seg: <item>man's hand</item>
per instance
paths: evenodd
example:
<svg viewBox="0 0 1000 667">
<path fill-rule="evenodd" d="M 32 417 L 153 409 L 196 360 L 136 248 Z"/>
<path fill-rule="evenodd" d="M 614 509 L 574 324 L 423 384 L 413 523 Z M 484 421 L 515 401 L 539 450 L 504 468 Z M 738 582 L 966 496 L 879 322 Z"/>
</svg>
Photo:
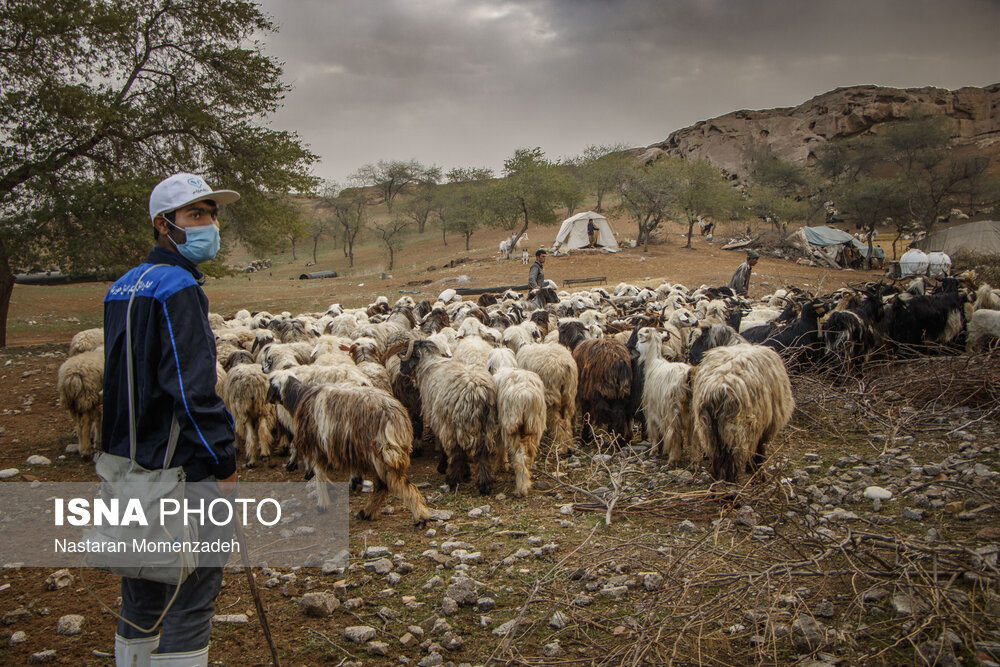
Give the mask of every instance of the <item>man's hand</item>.
<svg viewBox="0 0 1000 667">
<path fill-rule="evenodd" d="M 217 480 L 217 484 L 221 494 L 224 496 L 229 496 L 235 491 L 237 480 L 237 475 L 234 471 L 232 475 L 225 479 Z"/>
</svg>

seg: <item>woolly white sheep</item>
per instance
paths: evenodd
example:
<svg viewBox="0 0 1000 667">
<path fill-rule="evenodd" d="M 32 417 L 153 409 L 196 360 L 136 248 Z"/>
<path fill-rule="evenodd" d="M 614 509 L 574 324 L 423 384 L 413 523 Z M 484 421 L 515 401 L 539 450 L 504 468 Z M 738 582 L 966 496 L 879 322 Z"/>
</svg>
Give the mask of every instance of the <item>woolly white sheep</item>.
<svg viewBox="0 0 1000 667">
<path fill-rule="evenodd" d="M 662 357 L 661 339 L 665 334 L 649 327 L 638 330 L 638 341 L 636 346 L 645 376 L 643 386 L 642 407 L 645 417 L 648 437 L 654 455 L 666 455 L 670 466 L 676 466 L 684 451 L 689 429 L 690 390 L 689 375 L 692 367 L 686 363 L 665 361 Z"/>
<path fill-rule="evenodd" d="M 564 454 L 572 448 L 573 425 L 576 414 L 576 402 L 578 379 L 578 370 L 572 355 L 568 349 L 557 343 L 529 344 L 519 349 L 516 355 L 518 367 L 536 373 L 542 381 L 545 388 L 546 416 L 546 432 L 551 438 L 559 453 Z"/>
<path fill-rule="evenodd" d="M 776 352 L 767 347 L 755 345 L 737 345 L 710 349 L 692 375 L 692 412 L 694 437 L 700 448 L 711 459 L 711 473 L 718 479 L 735 482 L 743 469 L 759 467 L 765 456 L 765 446 L 790 419 L 794 406 L 789 379 L 783 362 Z"/>
<path fill-rule="evenodd" d="M 62 407 L 70 412 L 79 443 L 81 456 L 86 458 L 92 455 L 94 441 L 99 442 L 101 437 L 101 415 L 104 366 L 104 350 L 101 346 L 94 349 L 71 356 L 60 366 L 57 376 L 57 388 Z"/>
</svg>

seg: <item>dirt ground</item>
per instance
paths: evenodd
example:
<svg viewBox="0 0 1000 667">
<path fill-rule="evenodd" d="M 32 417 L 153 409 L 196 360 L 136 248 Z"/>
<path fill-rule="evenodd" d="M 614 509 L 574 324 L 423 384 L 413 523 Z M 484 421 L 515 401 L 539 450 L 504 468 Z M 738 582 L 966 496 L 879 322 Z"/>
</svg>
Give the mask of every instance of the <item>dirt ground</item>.
<svg viewBox="0 0 1000 667">
<path fill-rule="evenodd" d="M 794 380 L 798 410 L 775 444 L 766 479 L 736 494 L 715 492 L 700 469 L 674 470 L 649 457 L 641 445 L 560 459 L 549 453 L 538 462 L 537 489 L 525 500 L 511 497 L 512 477 L 502 474 L 493 496 L 481 497 L 470 488 L 438 491 L 443 481 L 429 458 L 414 459 L 410 475 L 437 507 L 455 513 L 447 525 L 411 527 L 408 513 L 392 498 L 393 507 L 370 523 L 351 520 L 352 567 L 346 574 L 323 575 L 318 569 L 282 570 L 280 586 L 260 588 L 283 665 L 358 664 L 417 664 L 439 649 L 446 664 L 789 664 L 824 659 L 828 664 L 914 664 L 916 647 L 950 629 L 962 645 L 958 659 L 972 665 L 987 658 L 976 642 L 997 642 L 995 579 L 962 576 L 974 567 L 967 555 L 934 551 L 934 567 L 964 596 L 964 605 L 947 598 L 923 609 L 933 613 L 905 617 L 886 601 L 864 602 L 866 591 L 883 586 L 892 600 L 905 583 L 933 597 L 929 559 L 913 556 L 914 542 L 931 527 L 958 548 L 996 543 L 997 480 L 972 485 L 964 476 L 950 475 L 952 486 L 935 496 L 971 511 L 928 511 L 919 521 L 905 518 L 903 498 L 870 517 L 871 500 L 843 501 L 845 510 L 866 514 L 854 525 L 854 537 L 841 544 L 841 530 L 801 502 L 808 484 L 848 461 L 846 472 L 909 456 L 914 468 L 961 456 L 971 460 L 969 441 L 997 444 L 997 411 L 987 404 L 964 405 L 955 391 L 929 406 L 905 395 L 888 403 L 883 396 L 895 384 L 836 386 L 808 375 Z M 47 291 L 46 288 L 16 288 L 14 317 L 50 325 L 18 325 L 9 347 L 0 351 L 0 469 L 18 467 L 14 481 L 84 481 L 94 479 L 91 465 L 64 453 L 76 441 L 69 416 L 57 404 L 55 373 L 65 357 L 69 334 L 100 322 L 101 283 Z M 526 282 L 527 268 L 518 260 L 496 262 L 489 251 L 502 235 L 460 255 L 472 259 L 454 268 L 444 268 L 457 241 L 441 250 L 439 238 L 408 248 L 400 261 L 407 267 L 381 281 L 380 252 L 362 252 L 359 271 L 330 281 L 288 281 L 298 266 L 286 261 L 269 276 L 209 281 L 207 289 L 214 311 L 227 314 L 241 307 L 308 312 L 338 301 L 350 306 L 402 291 L 432 298 L 449 285 L 485 286 Z M 0 664 L 24 664 L 33 653 L 53 648 L 56 664 L 112 665 L 114 619 L 100 610 L 79 579 L 63 590 L 46 591 L 42 585 L 51 570 L 37 567 L 0 570 L 0 616 L 25 606 L 29 615 L 0 628 Z M 604 275 L 612 288 L 619 280 L 657 285 L 662 278 L 690 286 L 726 282 L 742 258 L 697 239 L 694 251 L 680 248 L 677 236 L 647 252 L 579 253 L 550 258 L 545 276 L 562 285 L 562 279 Z M 217 603 L 219 614 L 247 614 L 249 624 L 216 624 L 211 664 L 266 665 L 271 661 L 243 572 L 229 571 Z M 435 563 L 424 553 L 457 539 L 483 555 L 467 572 L 491 601 L 446 616 L 443 599 L 455 562 Z M 751 283 L 754 297 L 790 283 L 824 293 L 865 276 L 762 258 Z M 409 565 L 395 585 L 366 570 L 361 554 L 367 545 L 383 545 Z M 306 618 L 294 600 L 307 591 L 334 591 L 342 600 L 361 599 L 326 618 Z M 827 634 L 819 645 L 796 643 L 791 626 L 803 613 L 820 620 Z M 388 654 L 344 639 L 343 627 L 368 624 Z M 97 595 L 114 607 L 117 580 L 94 571 L 85 576 Z M 290 478 L 281 466 L 245 469 L 240 465 L 240 479 L 266 481 Z M 773 526 L 773 540 L 737 521 L 740 506 L 753 506 L 762 524 Z M 56 634 L 56 621 L 66 613 L 86 616 L 82 635 Z M 996 448 L 983 447 L 975 460 L 996 471 Z M 399 640 L 413 625 L 423 625 L 424 637 L 405 647 Z M 41 454 L 52 460 L 49 466 L 26 466 L 28 455 Z M 516 629 L 506 639 L 493 631 L 512 620 Z M 27 632 L 26 642 L 8 647 L 10 633 Z M 603 526 L 610 498 L 615 499 L 612 526 Z M 910 482 L 884 478 L 899 494 Z M 839 551 L 821 526 L 835 527 Z M 904 363 L 889 370 L 903 378 L 910 372 Z M 355 512 L 366 499 L 359 493 L 351 500 Z"/>
</svg>

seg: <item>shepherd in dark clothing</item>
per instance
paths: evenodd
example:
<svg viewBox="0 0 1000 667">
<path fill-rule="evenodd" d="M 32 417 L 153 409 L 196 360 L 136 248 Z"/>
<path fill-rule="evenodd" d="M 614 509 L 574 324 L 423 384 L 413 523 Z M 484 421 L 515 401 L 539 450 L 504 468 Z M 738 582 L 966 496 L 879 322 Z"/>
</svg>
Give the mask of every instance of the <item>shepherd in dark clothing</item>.
<svg viewBox="0 0 1000 667">
<path fill-rule="evenodd" d="M 759 254 L 753 250 L 746 250 L 746 261 L 740 265 L 732 277 L 729 283 L 729 287 L 737 294 L 743 296 L 747 295 L 752 268 L 756 265 L 759 259 Z"/>
<path fill-rule="evenodd" d="M 544 286 L 545 282 L 543 267 L 548 252 L 544 249 L 540 249 L 535 252 L 536 260 L 529 269 L 529 285 L 530 289 L 537 289 Z"/>
<path fill-rule="evenodd" d="M 589 244 L 588 247 L 591 248 L 595 247 L 596 241 L 596 227 L 594 223 L 593 219 L 588 219 L 588 224 L 587 231 Z"/>
</svg>

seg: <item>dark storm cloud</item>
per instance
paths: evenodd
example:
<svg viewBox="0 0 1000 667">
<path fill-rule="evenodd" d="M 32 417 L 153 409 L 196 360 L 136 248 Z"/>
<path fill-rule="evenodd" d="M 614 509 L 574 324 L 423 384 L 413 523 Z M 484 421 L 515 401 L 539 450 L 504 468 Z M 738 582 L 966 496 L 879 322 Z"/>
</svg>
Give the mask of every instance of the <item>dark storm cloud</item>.
<svg viewBox="0 0 1000 667">
<path fill-rule="evenodd" d="M 322 159 L 316 174 L 340 180 L 367 161 L 414 158 L 446 167 L 484 165 L 497 168 L 516 147 L 540 145 L 551 157 L 579 154 L 588 144 L 622 142 L 641 146 L 664 139 L 672 130 L 737 109 L 795 105 L 835 87 L 869 83 L 899 87 L 984 85 L 1000 81 L 1000 3 L 994 0 L 844 2 L 717 0 L 527 0 L 508 2 L 449 0 L 378 0 L 363 2 L 268 0 L 262 6 L 279 24 L 279 33 L 266 38 L 266 52 L 285 62 L 286 80 L 294 86 L 273 125 L 298 132 Z"/>
</svg>

